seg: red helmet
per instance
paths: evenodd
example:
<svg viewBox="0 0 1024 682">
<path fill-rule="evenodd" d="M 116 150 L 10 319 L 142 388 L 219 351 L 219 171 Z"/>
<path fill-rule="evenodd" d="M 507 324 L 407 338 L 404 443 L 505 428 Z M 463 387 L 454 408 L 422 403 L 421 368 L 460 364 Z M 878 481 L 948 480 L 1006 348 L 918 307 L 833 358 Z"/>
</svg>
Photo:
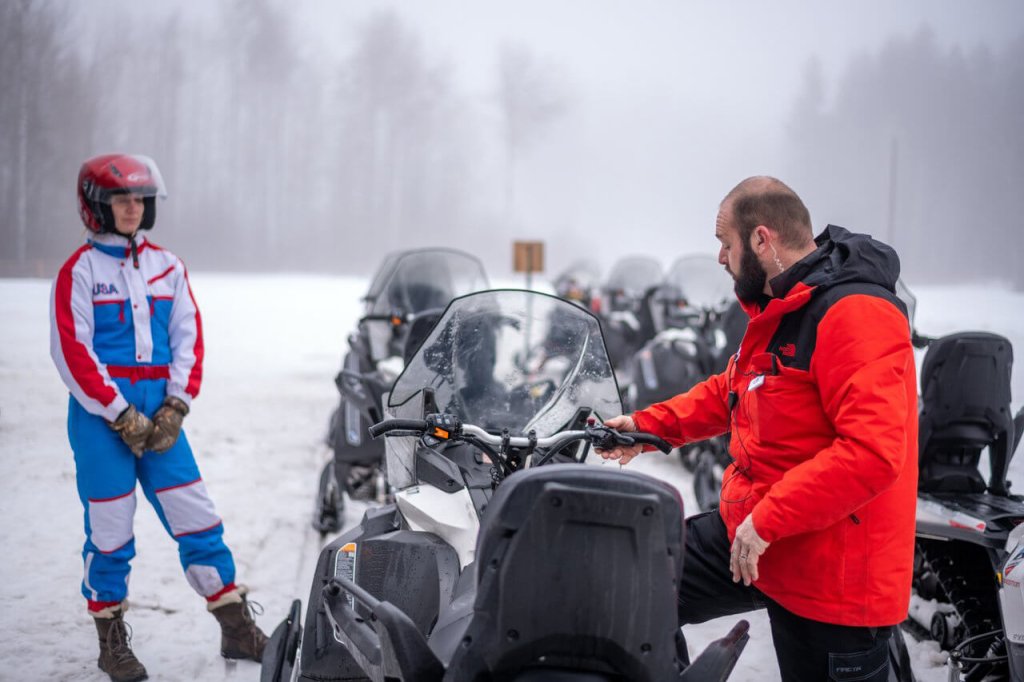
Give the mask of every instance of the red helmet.
<svg viewBox="0 0 1024 682">
<path fill-rule="evenodd" d="M 152 159 L 142 155 L 110 154 L 92 158 L 83 163 L 79 173 L 77 190 L 80 216 L 86 227 L 93 232 L 115 232 L 113 214 L 110 207 L 112 195 L 131 193 L 144 197 L 144 213 L 139 229 L 151 229 L 155 220 L 155 197 L 166 198 L 166 190 L 159 170 Z"/>
</svg>

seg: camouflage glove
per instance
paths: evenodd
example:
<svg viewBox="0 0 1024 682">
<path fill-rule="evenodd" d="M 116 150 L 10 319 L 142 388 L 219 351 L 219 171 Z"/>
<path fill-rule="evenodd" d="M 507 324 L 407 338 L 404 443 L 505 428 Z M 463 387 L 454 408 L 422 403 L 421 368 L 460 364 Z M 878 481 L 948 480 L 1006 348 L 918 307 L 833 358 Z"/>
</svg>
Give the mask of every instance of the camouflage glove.
<svg viewBox="0 0 1024 682">
<path fill-rule="evenodd" d="M 171 448 L 178 439 L 184 417 L 188 414 L 189 408 L 181 399 L 168 395 L 154 414 L 153 419 L 154 428 L 146 444 L 146 448 L 159 453 L 165 452 Z"/>
<path fill-rule="evenodd" d="M 136 410 L 134 406 L 128 406 L 118 417 L 115 421 L 109 423 L 110 428 L 117 432 L 123 441 L 129 448 L 135 456 L 141 458 L 147 443 L 154 431 L 154 423 L 142 413 Z"/>
</svg>

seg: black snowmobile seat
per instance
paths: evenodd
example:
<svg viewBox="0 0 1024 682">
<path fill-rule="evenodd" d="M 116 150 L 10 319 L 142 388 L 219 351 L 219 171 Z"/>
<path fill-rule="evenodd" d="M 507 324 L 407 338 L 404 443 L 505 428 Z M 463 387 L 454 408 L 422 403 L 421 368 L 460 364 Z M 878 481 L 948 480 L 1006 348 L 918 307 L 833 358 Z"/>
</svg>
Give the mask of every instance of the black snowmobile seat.
<svg viewBox="0 0 1024 682">
<path fill-rule="evenodd" d="M 921 377 L 922 403 L 919 422 L 919 442 L 920 490 L 927 492 L 953 492 L 1007 494 L 1006 472 L 1014 449 L 1014 429 L 1010 406 L 1010 384 L 1012 361 L 1012 344 L 1004 337 L 986 332 L 964 332 L 942 337 L 932 342 L 922 364 Z M 981 452 L 988 447 L 992 472 L 987 484 L 978 467 Z"/>
<path fill-rule="evenodd" d="M 684 530 L 682 505 L 677 492 L 667 484 L 642 474 L 576 464 L 554 464 L 515 473 L 498 487 L 483 519 L 477 543 L 476 564 L 478 587 L 472 618 L 450 663 L 446 680 L 503 679 L 513 672 L 531 669 L 590 671 L 600 680 L 665 680 L 679 676 L 677 594 L 683 564 Z"/>
</svg>

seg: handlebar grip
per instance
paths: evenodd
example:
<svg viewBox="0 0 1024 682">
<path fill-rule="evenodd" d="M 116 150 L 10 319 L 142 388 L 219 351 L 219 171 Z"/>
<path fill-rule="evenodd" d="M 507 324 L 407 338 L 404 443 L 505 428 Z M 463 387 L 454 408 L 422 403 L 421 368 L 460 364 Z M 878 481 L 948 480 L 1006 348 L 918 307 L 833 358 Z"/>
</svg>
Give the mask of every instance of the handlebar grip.
<svg viewBox="0 0 1024 682">
<path fill-rule="evenodd" d="M 637 432 L 624 433 L 637 443 L 653 446 L 665 454 L 671 453 L 672 447 L 668 442 L 653 434 Z"/>
<path fill-rule="evenodd" d="M 911 338 L 912 346 L 919 349 L 924 349 L 929 347 L 932 342 L 937 338 L 919 334 L 916 330 L 912 329 Z"/>
<path fill-rule="evenodd" d="M 415 431 L 424 432 L 427 428 L 427 424 L 425 420 L 402 419 L 389 419 L 370 426 L 368 429 L 370 436 L 375 439 L 393 430 Z"/>
</svg>

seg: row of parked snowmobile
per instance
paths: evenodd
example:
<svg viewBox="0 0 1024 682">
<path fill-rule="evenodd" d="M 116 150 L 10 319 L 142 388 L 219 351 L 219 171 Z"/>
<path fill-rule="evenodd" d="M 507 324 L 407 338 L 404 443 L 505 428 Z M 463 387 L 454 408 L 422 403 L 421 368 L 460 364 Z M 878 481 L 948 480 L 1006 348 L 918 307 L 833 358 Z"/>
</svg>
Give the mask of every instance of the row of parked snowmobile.
<svg viewBox="0 0 1024 682">
<path fill-rule="evenodd" d="M 361 523 L 332 538 L 321 550 L 303 615 L 299 599 L 275 631 L 262 663 L 262 681 L 312 680 L 727 680 L 748 639 L 748 624 L 741 620 L 691 661 L 678 627 L 674 598 L 685 557 L 681 501 L 670 485 L 640 473 L 586 464 L 593 449 L 641 441 L 669 453 L 669 445 L 649 434 L 620 434 L 602 425 L 607 418 L 666 398 L 725 366 L 732 349 L 728 277 L 712 259 L 683 259 L 639 287 L 626 280 L 652 269 L 637 263 L 623 265 L 621 278 L 611 277 L 598 304 L 555 284 L 558 297 L 532 291 L 491 290 L 479 260 L 455 250 L 433 249 L 392 254 L 373 279 L 336 383 L 341 396 L 327 435 L 334 455 L 322 471 L 313 525 L 325 535 L 342 531 L 345 499 L 371 500 Z M 920 479 L 912 609 L 904 627 L 918 637 L 930 637 L 949 653 L 950 680 L 1024 679 L 1024 590 L 1017 572 L 1024 569 L 1024 498 L 1011 493 L 1006 471 L 1024 426 L 1024 410 L 1011 417 L 1009 392 L 1012 349 L 1007 338 L 972 331 L 932 340 L 914 333 L 915 342 L 927 351 L 921 368 Z M 728 436 L 680 453 L 686 463 L 721 466 L 728 462 Z M 897 633 L 890 652 L 893 681 L 913 680 L 903 638 Z M 646 338 L 629 337 L 624 351 L 616 345 L 619 324 L 651 332 Z M 623 592 L 620 575 L 643 575 L 647 590 Z M 702 506 L 718 495 L 711 468 Z M 901 293 L 912 314 L 914 299 L 906 289 Z"/>
<path fill-rule="evenodd" d="M 713 255 L 680 256 L 665 272 L 657 259 L 640 255 L 627 256 L 616 262 L 603 282 L 594 263 L 576 262 L 554 280 L 557 294 L 589 308 L 599 316 L 626 410 L 633 411 L 667 399 L 724 370 L 732 354 L 736 352 L 746 327 L 747 317 L 733 294 L 731 278 Z M 677 451 L 683 466 L 692 473 L 695 498 L 701 511 L 717 508 L 722 474 L 730 462 L 727 435 L 687 445 Z"/>
</svg>

